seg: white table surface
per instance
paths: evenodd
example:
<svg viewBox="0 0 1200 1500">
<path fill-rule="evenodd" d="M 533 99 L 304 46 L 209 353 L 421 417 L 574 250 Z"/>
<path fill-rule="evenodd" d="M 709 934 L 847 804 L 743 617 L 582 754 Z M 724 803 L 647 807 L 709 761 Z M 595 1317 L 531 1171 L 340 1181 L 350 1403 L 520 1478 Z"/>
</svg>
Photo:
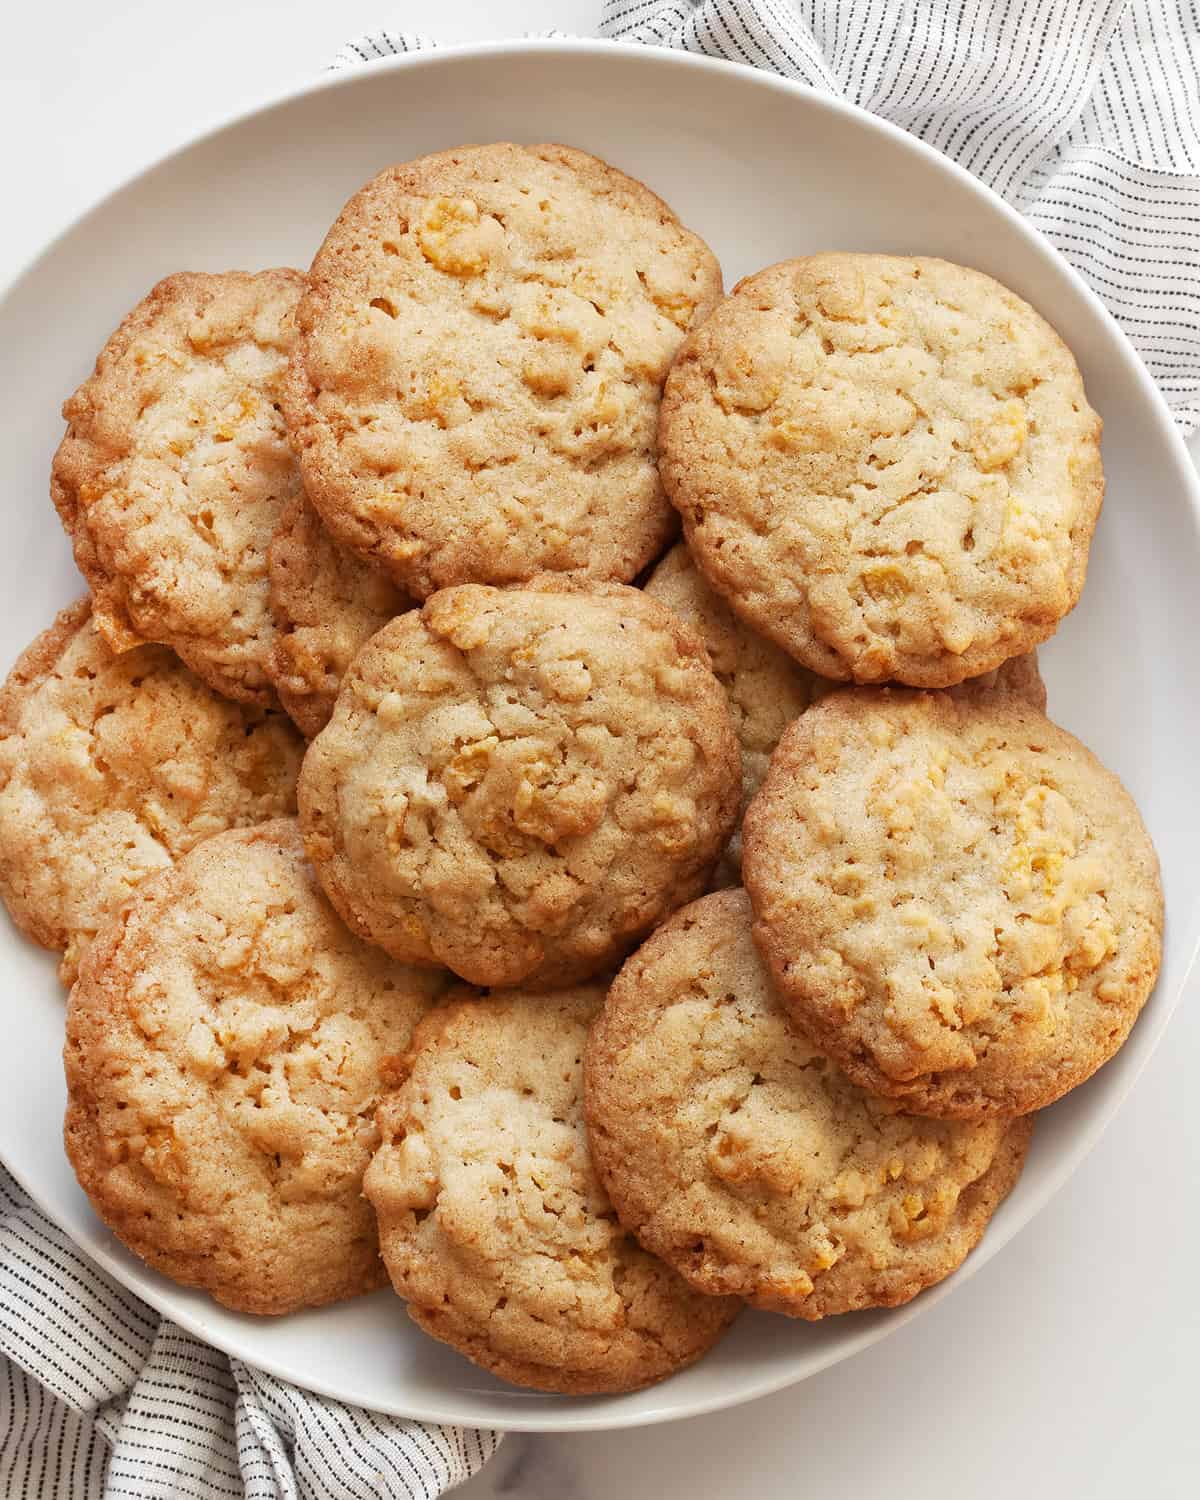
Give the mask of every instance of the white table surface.
<svg viewBox="0 0 1200 1500">
<path fill-rule="evenodd" d="M 616 1435 L 511 1437 L 491 1466 L 459 1493 L 467 1500 L 505 1495 L 524 1500 L 734 1500 L 836 1495 L 858 1500 L 1012 1500 L 1012 1496 L 1155 1500 L 1200 1496 L 1200 1088 L 1200 992 L 1192 994 L 1113 1127 L 1060 1196 L 992 1263 L 948 1300 L 882 1344 L 791 1391 L 721 1415 Z M 462 41 L 549 28 L 588 33 L 599 18 L 599 0 L 250 0 L 44 0 L 4 6 L 0 60 L 0 156 L 5 174 L 0 283 L 5 283 L 50 235 L 127 173 L 206 125 L 320 66 L 348 36 L 380 24 L 420 31 L 440 41 Z"/>
</svg>

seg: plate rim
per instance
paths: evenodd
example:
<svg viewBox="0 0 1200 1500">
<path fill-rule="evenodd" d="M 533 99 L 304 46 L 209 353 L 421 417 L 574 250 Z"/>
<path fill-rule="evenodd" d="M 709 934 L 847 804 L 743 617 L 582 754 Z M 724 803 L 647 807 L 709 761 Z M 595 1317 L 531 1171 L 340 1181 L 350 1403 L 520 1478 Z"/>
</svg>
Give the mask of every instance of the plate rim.
<svg viewBox="0 0 1200 1500">
<path fill-rule="evenodd" d="M 809 106 L 874 132 L 962 184 L 1007 221 L 1011 229 L 1068 280 L 1119 347 L 1153 414 L 1158 432 L 1179 469 L 1193 521 L 1200 527 L 1200 477 L 1168 406 L 1136 348 L 1099 295 L 1038 227 L 967 169 L 906 130 L 837 95 L 753 66 L 659 45 L 560 36 L 460 43 L 429 48 L 308 75 L 263 92 L 248 104 L 209 119 L 168 150 L 147 156 L 63 221 L 0 286 L 0 319 L 10 301 L 69 236 L 145 177 L 219 135 L 309 96 L 355 87 L 364 77 L 442 67 L 460 61 L 496 61 L 533 55 L 614 57 L 682 71 L 737 74 L 754 87 L 805 100 Z M 1156 1051 L 1185 992 L 1195 988 L 1200 950 L 1200 933 L 1180 959 L 1182 969 L 1171 993 L 1155 998 L 1160 1014 L 1156 1037 L 1105 1106 L 1093 1114 L 1070 1147 L 1057 1156 L 1015 1222 L 992 1228 L 955 1273 L 907 1304 L 874 1319 L 855 1336 L 819 1355 L 805 1371 L 747 1378 L 735 1391 L 719 1390 L 680 1409 L 642 1410 L 622 1416 L 620 1396 L 612 1398 L 611 1408 L 573 1414 L 565 1402 L 552 1421 L 506 1417 L 503 1430 L 573 1432 L 618 1430 L 707 1415 L 767 1396 L 797 1384 L 875 1344 L 937 1304 L 986 1265 L 1055 1198 L 1102 1137 Z M 252 1348 L 254 1323 L 248 1323 L 245 1342 L 207 1328 L 203 1314 L 160 1304 L 155 1286 L 136 1285 L 135 1275 L 149 1270 L 104 1230 L 111 1243 L 81 1243 L 19 1170 L 4 1164 L 37 1206 L 80 1252 L 155 1311 L 226 1354 L 295 1384 L 286 1368 Z M 464 1425 L 463 1416 L 449 1405 L 427 1400 L 370 1409 L 413 1420 Z M 306 1378 L 302 1388 L 343 1403 L 347 1397 L 334 1383 Z M 166 1299 L 176 1289 L 168 1281 L 161 1295 Z"/>
</svg>

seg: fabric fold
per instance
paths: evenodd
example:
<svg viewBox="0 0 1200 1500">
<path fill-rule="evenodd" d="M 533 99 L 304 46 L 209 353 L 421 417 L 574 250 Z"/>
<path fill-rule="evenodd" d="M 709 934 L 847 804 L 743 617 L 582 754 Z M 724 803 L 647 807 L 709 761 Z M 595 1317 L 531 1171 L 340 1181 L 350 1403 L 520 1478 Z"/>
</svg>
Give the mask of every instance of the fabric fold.
<svg viewBox="0 0 1200 1500">
<path fill-rule="evenodd" d="M 245 1496 L 249 1500 L 431 1500 L 476 1473 L 499 1446 L 501 1434 L 393 1418 L 313 1395 L 214 1349 L 158 1314 L 87 1259 L 66 1234 L 37 1209 L 7 1172 L 0 1166 L 0 1437 L 0 1495 L 33 1495 L 43 1500 L 197 1500 Z"/>
<path fill-rule="evenodd" d="M 767 69 L 845 99 L 906 129 L 956 160 L 1029 217 L 1098 293 L 1137 348 L 1186 436 L 1200 424 L 1200 12 L 1187 0 L 908 0 L 901 6 L 874 0 L 606 0 L 600 31 L 611 39 L 674 47 Z"/>
</svg>

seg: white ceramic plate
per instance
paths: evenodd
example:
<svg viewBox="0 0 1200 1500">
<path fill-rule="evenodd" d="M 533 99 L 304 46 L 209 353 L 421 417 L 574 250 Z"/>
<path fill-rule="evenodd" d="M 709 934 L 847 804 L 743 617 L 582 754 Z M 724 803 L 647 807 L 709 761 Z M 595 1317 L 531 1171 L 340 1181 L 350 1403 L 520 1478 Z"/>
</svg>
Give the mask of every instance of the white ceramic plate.
<svg viewBox="0 0 1200 1500">
<path fill-rule="evenodd" d="M 1142 365 L 1103 308 L 1042 238 L 973 179 L 907 135 L 857 110 L 765 74 L 674 53 L 589 42 L 508 44 L 421 54 L 325 78 L 225 126 L 145 172 L 80 220 L 43 254 L 0 303 L 0 372 L 5 432 L 0 467 L 11 530 L 0 556 L 0 669 L 82 588 L 46 493 L 49 460 L 62 431 L 58 410 L 117 321 L 157 278 L 175 270 L 305 264 L 348 195 L 385 164 L 471 140 L 565 141 L 597 153 L 651 184 L 716 249 L 729 286 L 741 275 L 787 256 L 823 248 L 934 253 L 984 269 L 1009 284 L 1050 317 L 1079 357 L 1091 399 L 1104 418 L 1108 495 L 1082 603 L 1043 654 L 1052 715 L 1082 736 L 1133 790 L 1160 851 L 1168 897 L 1167 947 L 1160 983 L 1124 1050 L 1095 1078 L 1042 1117 L 1023 1178 L 960 1273 L 903 1310 L 805 1323 L 748 1314 L 702 1364 L 651 1390 L 618 1398 L 561 1399 L 507 1388 L 415 1330 L 390 1294 L 276 1321 L 239 1317 L 145 1269 L 97 1222 L 62 1156 L 61 996 L 53 962 L 0 920 L 0 980 L 8 997 L 5 1044 L 0 1050 L 0 1154 L 34 1197 L 102 1266 L 164 1313 L 221 1348 L 343 1401 L 429 1419 L 540 1430 L 619 1427 L 699 1414 L 792 1384 L 886 1335 L 984 1263 L 1048 1200 L 1095 1142 L 1159 1039 L 1189 971 L 1200 934 L 1200 804 L 1192 784 L 1200 726 L 1195 640 L 1200 639 L 1200 498 L 1193 468 Z"/>
</svg>

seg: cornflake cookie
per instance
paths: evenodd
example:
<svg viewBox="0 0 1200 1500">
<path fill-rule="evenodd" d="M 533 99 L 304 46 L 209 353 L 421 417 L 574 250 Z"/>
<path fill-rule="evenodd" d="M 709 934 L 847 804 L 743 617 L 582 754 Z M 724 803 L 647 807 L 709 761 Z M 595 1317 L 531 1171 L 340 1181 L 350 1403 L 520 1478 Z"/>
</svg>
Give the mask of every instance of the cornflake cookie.
<svg viewBox="0 0 1200 1500">
<path fill-rule="evenodd" d="M 789 1022 L 753 947 L 749 901 L 743 891 L 723 891 L 680 910 L 625 964 L 591 1033 L 586 1058 L 586 1107 L 593 1161 L 624 1225 L 702 1292 L 737 1295 L 762 1308 L 812 1320 L 868 1307 L 899 1305 L 951 1273 L 978 1242 L 992 1214 L 1018 1179 L 1031 1132 L 1032 1120 L 934 1121 L 901 1114 L 897 1105 L 859 1090 Z"/>
<path fill-rule="evenodd" d="M 742 780 L 742 815 L 761 783 L 772 753 L 784 729 L 810 705 L 840 685 L 805 669 L 770 641 L 744 624 L 708 585 L 683 543 L 669 551 L 645 584 L 645 592 L 669 608 L 700 635 L 710 655 L 715 675 L 725 688 L 741 750 Z M 1041 710 L 1046 707 L 1046 691 L 1038 667 L 1036 651 L 1006 661 L 1001 667 L 979 678 L 968 679 L 950 691 L 960 695 L 989 691 L 1014 692 Z M 740 884 L 741 842 L 740 822 L 717 870 L 721 884 Z"/>
<path fill-rule="evenodd" d="M 1075 359 L 1050 326 L 1016 295 L 981 273 L 935 259 L 831 253 L 780 263 L 744 281 L 686 341 L 668 380 L 661 419 L 662 474 L 701 570 L 740 616 L 810 668 L 832 678 L 943 687 L 986 672 L 1048 638 L 1079 597 L 1103 492 L 1099 419 L 1088 405 Z"/>
<path fill-rule="evenodd" d="M 315 258 L 299 313 L 300 336 L 285 408 L 309 495 L 338 539 L 375 562 L 419 599 L 452 583 L 518 583 L 543 570 L 629 581 L 662 550 L 675 524 L 657 472 L 657 423 L 663 380 L 686 331 L 721 295 L 720 268 L 708 248 L 647 188 L 592 156 L 563 146 L 497 144 L 436 153 L 382 172 L 347 203 Z"/>
<path fill-rule="evenodd" d="M 764 777 L 770 756 L 785 727 L 835 684 L 803 668 L 778 647 L 743 624 L 708 586 L 685 545 L 678 544 L 662 559 L 645 585 L 645 593 L 669 608 L 701 637 L 710 655 L 714 672 L 725 690 L 741 752 L 742 788 L 742 814 Z M 725 861 L 735 870 L 740 863 L 740 829 L 732 839 Z"/>
<path fill-rule="evenodd" d="M 60 976 L 69 985 L 92 938 L 148 875 L 167 867 L 202 840 L 218 832 L 295 812 L 295 785 L 303 746 L 284 716 L 219 698 L 162 646 L 144 646 L 116 656 L 100 637 L 86 599 L 65 610 L 17 661 L 0 693 L 0 893 L 17 924 L 40 945 L 63 952 Z"/>
<path fill-rule="evenodd" d="M 126 318 L 101 351 L 94 373 L 64 405 L 68 431 L 53 461 L 51 495 L 73 544 L 76 561 L 93 591 L 96 625 L 112 649 L 122 651 L 149 641 L 170 645 L 205 682 L 228 697 L 265 706 L 275 703 L 266 668 L 276 635 L 268 599 L 267 550 L 285 504 L 301 491 L 280 408 L 283 380 L 295 333 L 294 313 L 305 278 L 296 270 L 278 269 L 259 273 L 177 274 L 159 283 Z"/>
<path fill-rule="evenodd" d="M 266 667 L 284 709 L 308 738 L 316 736 L 329 720 L 343 673 L 358 650 L 385 622 L 412 605 L 390 580 L 334 540 L 301 493 L 289 501 L 269 549 L 270 603 L 279 632 Z"/>
<path fill-rule="evenodd" d="M 421 1023 L 401 1086 L 378 1109 L 382 1143 L 365 1175 L 364 1190 L 377 1212 L 382 1253 L 393 1284 L 417 1325 L 489 1371 L 518 1385 L 571 1394 L 618 1392 L 646 1386 L 697 1360 L 712 1346 L 736 1314 L 737 1302 L 700 1295 L 622 1230 L 591 1164 L 583 1115 L 583 1054 L 588 1026 L 604 999 L 600 987 L 542 995 L 514 994 L 448 1003 Z"/>
<path fill-rule="evenodd" d="M 108 927 L 87 955 L 68 1007 L 65 1059 L 68 1095 L 64 1142 L 77 1176 L 99 1216 L 134 1253 L 177 1282 L 203 1288 L 224 1305 L 250 1313 L 279 1314 L 364 1293 L 384 1280 L 372 1215 L 361 1195 L 362 1174 L 379 1139 L 373 1118 L 384 1060 L 408 1047 L 415 1025 L 444 986 L 442 974 L 404 968 L 350 935 L 327 905 L 305 861 L 295 821 L 283 820 L 216 836 L 140 888 L 128 910 Z"/>
<path fill-rule="evenodd" d="M 1033 650 L 1020 656 L 1011 658 L 998 668 L 974 678 L 967 679 L 946 691 L 951 696 L 964 699 L 981 694 L 1013 695 L 1043 713 L 1047 705 L 1047 690 L 1040 672 L 1037 650 Z"/>
<path fill-rule="evenodd" d="M 669 911 L 700 893 L 733 826 L 739 798 L 739 754 L 724 695 L 701 644 L 672 613 L 634 589 L 615 584 L 584 586 L 545 576 L 510 591 L 469 584 L 442 592 L 383 628 L 358 654 L 345 677 L 330 724 L 311 744 L 301 771 L 299 801 L 308 852 L 335 907 L 358 933 L 407 962 L 443 963 L 476 985 L 558 987 L 610 968 Z"/>
<path fill-rule="evenodd" d="M 876 690 L 832 695 L 786 730 L 745 821 L 743 870 L 756 915 L 754 938 L 798 1023 L 860 1084 L 923 1114 L 969 1118 L 1037 1110 L 1085 1080 L 1121 1046 L 1153 986 L 1160 962 L 1163 906 L 1157 858 L 1135 807 L 1122 785 L 1075 738 L 1014 697 L 993 694 L 970 698 Z"/>
</svg>

